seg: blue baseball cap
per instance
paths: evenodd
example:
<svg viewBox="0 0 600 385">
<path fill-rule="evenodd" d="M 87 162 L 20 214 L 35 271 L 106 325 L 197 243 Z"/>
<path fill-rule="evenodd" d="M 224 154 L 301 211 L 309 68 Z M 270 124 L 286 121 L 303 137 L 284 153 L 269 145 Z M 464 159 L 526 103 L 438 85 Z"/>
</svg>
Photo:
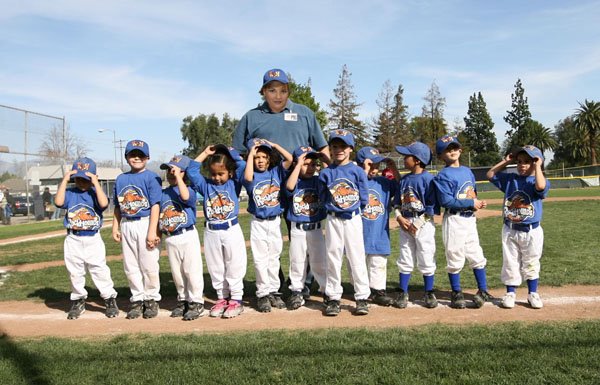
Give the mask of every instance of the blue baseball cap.
<svg viewBox="0 0 600 385">
<path fill-rule="evenodd" d="M 163 163 L 160 165 L 160 169 L 164 170 L 168 170 L 169 169 L 173 166 L 177 166 L 179 168 L 183 171 L 185 171 L 189 165 L 189 164 L 191 160 L 190 158 L 184 155 L 176 155 L 167 163 Z"/>
<path fill-rule="evenodd" d="M 532 145 L 526 145 L 521 148 L 517 151 L 517 155 L 520 152 L 526 152 L 532 159 L 539 158 L 542 162 L 543 163 L 545 159 L 544 158 L 542 151 L 536 147 Z"/>
<path fill-rule="evenodd" d="M 148 144 L 144 141 L 135 139 L 128 142 L 125 149 L 125 156 L 126 156 L 131 152 L 135 150 L 137 150 L 143 153 L 146 157 L 150 156 Z"/>
<path fill-rule="evenodd" d="M 310 157 L 317 158 L 319 154 L 312 147 L 308 146 L 301 146 L 297 148 L 296 148 L 293 153 L 293 159 L 296 160 L 303 154 L 306 154 L 307 159 L 308 158 Z"/>
<path fill-rule="evenodd" d="M 421 162 L 424 167 L 429 164 L 432 156 L 430 148 L 425 144 L 421 142 L 414 142 L 406 146 L 395 146 L 396 151 L 402 155 L 410 155 L 415 157 Z"/>
<path fill-rule="evenodd" d="M 459 148 L 462 147 L 456 136 L 446 135 L 436 141 L 436 152 L 439 156 L 440 155 L 444 152 L 449 145 L 454 144 L 458 145 Z"/>
<path fill-rule="evenodd" d="M 91 178 L 85 174 L 88 172 L 95 175 L 97 170 L 96 164 L 92 159 L 85 157 L 75 160 L 73 164 L 72 169 L 77 171 L 73 176 L 72 174 L 71 179 L 78 178 L 82 178 L 87 180 L 91 180 Z"/>
<path fill-rule="evenodd" d="M 272 81 L 278 81 L 284 84 L 288 84 L 289 80 L 286 74 L 282 69 L 275 68 L 269 70 L 264 74 L 263 79 L 263 87 Z"/>
<path fill-rule="evenodd" d="M 379 163 L 386 159 L 386 158 L 379 154 L 379 150 L 373 147 L 364 147 L 360 149 L 357 153 L 356 158 L 356 162 L 360 164 L 364 164 L 365 160 L 369 159 L 374 163 Z"/>
<path fill-rule="evenodd" d="M 330 132 L 328 144 L 331 144 L 332 140 L 336 139 L 340 139 L 341 140 L 345 143 L 353 148 L 355 147 L 355 143 L 354 136 L 350 131 L 343 129 L 337 129 L 330 131 Z"/>
<path fill-rule="evenodd" d="M 242 158 L 239 153 L 239 152 L 232 147 L 227 146 L 223 144 L 218 144 L 214 146 L 214 149 L 216 153 L 222 153 L 230 157 L 233 161 L 237 161 L 242 160 Z"/>
<path fill-rule="evenodd" d="M 263 139 L 257 138 L 253 138 L 249 140 L 248 141 L 246 145 L 247 149 L 249 150 L 254 146 L 261 147 L 265 147 L 271 151 L 272 147 L 268 142 Z"/>
</svg>

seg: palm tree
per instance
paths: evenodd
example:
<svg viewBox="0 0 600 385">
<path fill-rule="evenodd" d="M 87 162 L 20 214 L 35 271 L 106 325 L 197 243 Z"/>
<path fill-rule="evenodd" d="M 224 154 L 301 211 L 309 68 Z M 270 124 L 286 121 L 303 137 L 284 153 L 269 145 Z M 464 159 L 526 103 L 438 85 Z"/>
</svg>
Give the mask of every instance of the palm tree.
<svg viewBox="0 0 600 385">
<path fill-rule="evenodd" d="M 558 146 L 558 142 L 550 129 L 545 127 L 540 122 L 530 119 L 525 122 L 523 127 L 514 133 L 507 143 L 505 143 L 506 150 L 512 149 L 526 145 L 532 145 L 538 147 L 543 152 L 546 150 L 555 150 Z"/>
<path fill-rule="evenodd" d="M 580 107 L 576 111 L 574 123 L 583 142 L 586 144 L 585 149 L 586 154 L 589 155 L 592 166 L 597 164 L 596 153 L 597 147 L 600 140 L 600 102 L 589 101 L 586 99 L 583 103 L 579 103 Z"/>
</svg>

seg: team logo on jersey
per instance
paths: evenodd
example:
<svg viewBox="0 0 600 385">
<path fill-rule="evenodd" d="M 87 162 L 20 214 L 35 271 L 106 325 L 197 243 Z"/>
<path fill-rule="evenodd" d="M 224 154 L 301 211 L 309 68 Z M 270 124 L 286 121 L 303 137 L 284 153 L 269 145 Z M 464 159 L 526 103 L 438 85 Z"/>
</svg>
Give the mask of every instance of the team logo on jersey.
<svg viewBox="0 0 600 385">
<path fill-rule="evenodd" d="M 362 211 L 362 215 L 365 219 L 370 220 L 376 220 L 380 217 L 385 213 L 385 207 L 378 192 L 375 190 L 369 189 L 369 202 Z"/>
<path fill-rule="evenodd" d="M 420 212 L 424 211 L 424 206 L 416 191 L 414 191 L 412 187 L 407 187 L 401 196 L 401 211 L 407 211 Z"/>
<path fill-rule="evenodd" d="M 126 214 L 131 216 L 137 214 L 140 210 L 148 209 L 150 205 L 148 200 L 139 187 L 131 185 L 128 185 L 122 189 L 117 198 L 119 203 L 120 209 L 122 214 Z"/>
<path fill-rule="evenodd" d="M 279 197 L 280 191 L 280 187 L 276 181 L 272 180 L 266 180 L 256 184 L 252 190 L 253 198 L 257 208 L 265 208 L 278 207 L 280 202 Z"/>
<path fill-rule="evenodd" d="M 100 218 L 97 214 L 92 207 L 83 204 L 79 204 L 68 210 L 70 211 L 67 214 L 67 219 L 68 223 L 67 227 L 73 230 L 94 230 L 100 228 Z"/>
<path fill-rule="evenodd" d="M 182 208 L 178 203 L 168 200 L 161 208 L 161 212 L 159 218 L 159 226 L 161 230 L 165 231 L 170 233 L 176 231 L 181 225 L 185 225 L 188 220 L 186 212 Z"/>
<path fill-rule="evenodd" d="M 505 200 L 504 205 L 504 218 L 516 223 L 522 222 L 530 218 L 534 217 L 535 213 L 534 207 L 531 203 L 531 199 L 525 192 L 519 191 L 515 191 L 510 197 Z"/>
<path fill-rule="evenodd" d="M 330 184 L 329 190 L 333 200 L 333 203 L 338 207 L 342 209 L 346 209 L 354 206 L 358 203 L 360 199 L 358 190 L 353 183 L 346 179 L 337 179 L 331 186 Z"/>
<path fill-rule="evenodd" d="M 226 220 L 229 216 L 235 209 L 235 203 L 230 197 L 228 191 L 220 191 L 210 195 L 209 199 L 205 203 L 205 207 L 206 215 L 209 220 Z"/>
<path fill-rule="evenodd" d="M 315 190 L 311 189 L 306 189 L 300 190 L 293 196 L 293 204 L 292 208 L 294 214 L 300 216 L 300 215 L 305 216 L 311 217 L 316 215 L 321 206 L 318 200 L 318 195 Z"/>
<path fill-rule="evenodd" d="M 468 181 L 463 184 L 459 190 L 457 194 L 457 199 L 476 199 L 477 195 L 474 187 L 472 182 Z"/>
</svg>

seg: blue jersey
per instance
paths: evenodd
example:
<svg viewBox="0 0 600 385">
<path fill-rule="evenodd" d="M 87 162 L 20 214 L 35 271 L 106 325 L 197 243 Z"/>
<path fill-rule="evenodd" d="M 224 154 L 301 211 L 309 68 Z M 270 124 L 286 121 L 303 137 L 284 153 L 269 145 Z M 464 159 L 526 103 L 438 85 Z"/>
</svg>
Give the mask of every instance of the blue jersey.
<svg viewBox="0 0 600 385">
<path fill-rule="evenodd" d="M 64 204 L 58 208 L 66 209 L 66 214 L 62 224 L 69 230 L 97 231 L 102 228 L 103 220 L 102 212 L 106 209 L 100 207 L 95 190 L 93 187 L 85 191 L 80 190 L 75 187 L 66 189 Z"/>
<path fill-rule="evenodd" d="M 248 194 L 249 199 L 248 208 L 248 212 L 261 219 L 280 215 L 283 211 L 281 186 L 285 178 L 286 171 L 282 164 L 277 166 L 263 172 L 253 172 L 253 179 L 250 183 L 244 179 L 243 184 Z"/>
<path fill-rule="evenodd" d="M 368 203 L 368 197 L 367 176 L 363 169 L 358 166 L 355 163 L 351 162 L 340 166 L 335 164 L 321 170 L 319 177 L 320 185 L 319 198 L 325 205 L 326 211 L 337 213 L 358 213 L 361 207 L 365 207 Z"/>
<path fill-rule="evenodd" d="M 204 199 L 203 209 L 206 220 L 210 222 L 219 223 L 228 221 L 237 218 L 239 211 L 239 196 L 242 186 L 241 179 L 246 163 L 242 160 L 236 161 L 236 175 L 221 185 L 214 184 L 211 179 L 205 177 L 200 173 L 201 163 L 192 160 L 186 170 L 186 174 L 192 183 L 194 188 Z"/>
<path fill-rule="evenodd" d="M 189 199 L 185 201 L 181 199 L 178 186 L 169 186 L 162 191 L 162 195 L 160 205 L 159 228 L 162 233 L 172 233 L 180 229 L 188 228 L 196 223 L 196 205 L 197 197 L 196 193 L 192 188 L 188 187 L 189 195 Z"/>
<path fill-rule="evenodd" d="M 389 210 L 396 192 L 397 186 L 397 182 L 383 177 L 376 177 L 372 179 L 368 179 L 368 191 L 369 199 L 368 204 L 364 207 L 362 212 L 363 230 L 363 236 L 366 254 L 376 254 L 387 255 L 391 254 L 390 247 L 389 222 Z"/>
<path fill-rule="evenodd" d="M 290 198 L 289 209 L 287 212 L 287 219 L 292 222 L 307 223 L 313 223 L 321 221 L 327 216 L 324 207 L 323 202 L 319 200 L 319 177 L 316 175 L 306 179 L 299 178 L 293 191 L 286 190 L 287 194 Z"/>
<path fill-rule="evenodd" d="M 434 183 L 436 188 L 436 195 L 440 206 L 453 211 L 459 211 L 465 214 L 472 214 L 474 209 L 474 200 L 477 196 L 475 178 L 471 170 L 467 167 L 463 166 L 457 167 L 446 167 L 442 169 L 434 179 Z"/>
<path fill-rule="evenodd" d="M 250 138 L 263 138 L 278 144 L 291 153 L 299 146 L 310 146 L 316 149 L 320 149 L 327 146 L 327 142 L 324 137 L 320 126 L 312 110 L 305 106 L 288 100 L 285 108 L 280 113 L 275 113 L 270 110 L 266 102 L 259 106 L 247 112 L 240 120 L 233 137 L 233 147 L 241 153 L 247 152 L 246 143 Z"/>
<path fill-rule="evenodd" d="M 162 183 L 160 177 L 155 173 L 149 170 L 145 170 L 137 173 L 126 172 L 118 176 L 115 182 L 114 192 L 115 200 L 115 206 L 118 206 L 122 217 L 130 219 L 134 218 L 149 217 L 152 206 L 160 203 L 162 192 Z"/>
<path fill-rule="evenodd" d="M 531 224 L 540 222 L 542 218 L 542 201 L 547 195 L 551 184 L 546 179 L 546 188 L 542 191 L 535 190 L 535 176 L 522 176 L 512 173 L 499 172 L 489 181 L 505 193 L 503 208 L 503 216 L 505 221 L 522 224 Z"/>
<path fill-rule="evenodd" d="M 398 206 L 403 216 L 407 217 L 425 214 L 431 216 L 435 214 L 440 214 L 440 209 L 437 201 L 433 175 L 425 170 L 419 174 L 412 173 L 405 176 L 401 179 L 399 186 L 398 194 L 395 200 L 395 205 Z"/>
</svg>

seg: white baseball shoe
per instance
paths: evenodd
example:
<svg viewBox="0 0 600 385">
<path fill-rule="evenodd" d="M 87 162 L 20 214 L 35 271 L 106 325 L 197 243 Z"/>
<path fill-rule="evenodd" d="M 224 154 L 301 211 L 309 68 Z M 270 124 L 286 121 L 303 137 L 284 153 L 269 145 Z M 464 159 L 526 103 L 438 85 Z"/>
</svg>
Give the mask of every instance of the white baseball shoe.
<svg viewBox="0 0 600 385">
<path fill-rule="evenodd" d="M 528 301 L 531 307 L 535 309 L 540 309 L 543 307 L 543 303 L 538 293 L 536 292 L 530 292 L 528 296 Z"/>
<path fill-rule="evenodd" d="M 505 308 L 510 309 L 514 308 L 516 299 L 516 293 L 514 292 L 507 292 L 503 298 L 502 299 L 502 307 Z"/>
</svg>

